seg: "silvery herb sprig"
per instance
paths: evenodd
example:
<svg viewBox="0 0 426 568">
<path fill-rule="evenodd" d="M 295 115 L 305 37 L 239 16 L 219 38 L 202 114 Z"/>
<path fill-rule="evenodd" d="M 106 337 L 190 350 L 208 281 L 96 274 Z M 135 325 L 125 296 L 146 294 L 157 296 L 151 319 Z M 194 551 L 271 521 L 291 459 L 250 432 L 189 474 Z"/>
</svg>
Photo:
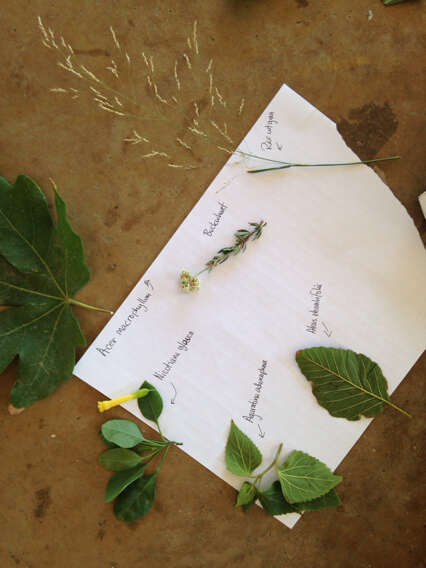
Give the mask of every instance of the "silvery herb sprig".
<svg viewBox="0 0 426 568">
<path fill-rule="evenodd" d="M 109 420 L 102 425 L 100 434 L 102 439 L 110 448 L 102 453 L 99 459 L 101 465 L 114 472 L 106 488 L 105 501 L 109 502 L 116 498 L 114 506 L 114 512 L 117 518 L 126 522 L 132 522 L 144 516 L 151 508 L 155 499 L 157 477 L 171 446 L 182 445 L 178 442 L 171 441 L 164 437 L 161 431 L 158 420 L 163 408 L 162 396 L 149 382 L 145 381 L 138 393 L 143 391 L 143 395 L 138 400 L 138 406 L 143 416 L 157 425 L 162 440 L 152 440 L 144 437 L 138 426 L 133 421 L 122 419 L 115 419 Z M 145 471 L 157 460 L 156 467 L 152 468 L 150 474 Z"/>
<path fill-rule="evenodd" d="M 268 224 L 262 220 L 258 223 L 252 222 L 249 223 L 251 229 L 240 229 L 234 233 L 235 240 L 234 244 L 230 246 L 224 247 L 217 252 L 216 255 L 207 262 L 204 269 L 194 275 L 184 269 L 180 275 L 180 286 L 183 291 L 188 292 L 198 291 L 200 287 L 199 276 L 206 271 L 211 272 L 214 268 L 228 260 L 232 256 L 245 251 L 249 240 L 257 240 L 262 234 L 264 227 Z"/>
</svg>

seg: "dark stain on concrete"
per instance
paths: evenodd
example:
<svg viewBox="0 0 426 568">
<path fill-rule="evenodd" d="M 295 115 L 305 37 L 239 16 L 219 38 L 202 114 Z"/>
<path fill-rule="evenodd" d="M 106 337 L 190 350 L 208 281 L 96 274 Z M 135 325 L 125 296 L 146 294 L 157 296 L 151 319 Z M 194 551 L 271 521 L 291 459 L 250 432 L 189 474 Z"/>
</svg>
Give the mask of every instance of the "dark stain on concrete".
<svg viewBox="0 0 426 568">
<path fill-rule="evenodd" d="M 93 49 L 86 50 L 80 49 L 74 49 L 74 53 L 78 55 L 82 55 L 97 56 L 103 56 L 108 57 L 111 55 L 110 52 L 104 49 L 98 49 Z"/>
<path fill-rule="evenodd" d="M 12 560 L 13 560 L 16 565 L 19 565 L 20 563 L 20 559 L 15 555 L 11 552 L 9 552 L 9 555 Z"/>
<path fill-rule="evenodd" d="M 50 488 L 42 488 L 35 492 L 36 500 L 37 504 L 34 510 L 34 516 L 37 518 L 41 518 L 45 515 L 47 510 L 51 503 L 50 492 Z"/>
<path fill-rule="evenodd" d="M 377 153 L 396 131 L 398 126 L 398 122 L 394 113 L 387 101 L 382 107 L 373 103 L 369 103 L 359 108 L 356 108 L 349 111 L 348 119 L 342 119 L 337 125 L 339 131 L 349 146 L 364 160 L 375 157 Z"/>
<path fill-rule="evenodd" d="M 106 215 L 105 224 L 107 227 L 111 227 L 117 222 L 119 215 L 119 210 L 118 212 L 119 207 L 120 206 L 116 205 L 114 207 L 109 209 Z"/>
<path fill-rule="evenodd" d="M 99 527 L 100 527 L 97 534 L 97 539 L 101 541 L 103 540 L 106 533 L 105 526 L 107 522 L 108 521 L 105 520 L 98 522 Z"/>
<path fill-rule="evenodd" d="M 308 7 L 309 5 L 309 4 L 308 0 L 296 0 L 298 7 Z"/>
<path fill-rule="evenodd" d="M 140 214 L 133 215 L 130 219 L 126 220 L 122 226 L 122 230 L 127 232 L 131 230 L 135 225 L 139 224 L 146 215 L 155 215 L 161 207 L 161 202 L 159 199 L 155 204 L 148 208 Z"/>
</svg>

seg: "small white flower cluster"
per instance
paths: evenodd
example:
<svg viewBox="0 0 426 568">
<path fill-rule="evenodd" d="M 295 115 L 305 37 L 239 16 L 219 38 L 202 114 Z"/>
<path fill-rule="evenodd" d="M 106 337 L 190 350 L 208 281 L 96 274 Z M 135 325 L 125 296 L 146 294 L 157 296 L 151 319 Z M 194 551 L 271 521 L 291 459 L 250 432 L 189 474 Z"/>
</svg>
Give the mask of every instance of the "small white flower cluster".
<svg viewBox="0 0 426 568">
<path fill-rule="evenodd" d="M 180 275 L 180 286 L 182 290 L 188 293 L 191 292 L 198 291 L 200 287 L 200 283 L 198 277 L 183 269 Z"/>
</svg>

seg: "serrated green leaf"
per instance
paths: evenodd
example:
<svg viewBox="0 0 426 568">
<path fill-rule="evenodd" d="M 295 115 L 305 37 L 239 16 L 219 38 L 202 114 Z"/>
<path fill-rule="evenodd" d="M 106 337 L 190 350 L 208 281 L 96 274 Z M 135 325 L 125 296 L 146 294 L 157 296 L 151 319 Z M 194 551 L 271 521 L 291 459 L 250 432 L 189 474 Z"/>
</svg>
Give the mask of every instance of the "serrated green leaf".
<svg viewBox="0 0 426 568">
<path fill-rule="evenodd" d="M 256 489 L 252 483 L 246 481 L 243 484 L 239 492 L 237 497 L 237 501 L 234 507 L 243 507 L 245 511 L 255 502 L 256 498 Z"/>
<path fill-rule="evenodd" d="M 280 481 L 276 479 L 267 490 L 258 493 L 259 500 L 266 512 L 272 515 L 278 515 L 296 512 L 296 507 L 287 502 L 282 492 Z"/>
<path fill-rule="evenodd" d="M 132 421 L 124 419 L 113 419 L 104 423 L 101 428 L 101 431 L 106 440 L 113 443 L 122 448 L 130 448 L 145 441 L 145 439 L 138 426 Z"/>
<path fill-rule="evenodd" d="M 56 191 L 55 200 L 58 222 L 54 226 L 45 196 L 35 182 L 26 176 L 20 175 L 13 186 L 0 177 L 0 304 L 11 306 L 0 313 L 0 373 L 4 370 L 15 357 L 19 357 L 18 379 L 11 391 L 10 401 L 15 407 L 23 408 L 53 392 L 61 382 L 71 377 L 75 362 L 75 346 L 85 344 L 85 340 L 71 307 L 72 297 L 90 278 L 89 269 L 85 263 L 81 239 L 72 230 L 67 220 L 65 204 Z"/>
<path fill-rule="evenodd" d="M 142 458 L 137 453 L 128 449 L 120 448 L 114 448 L 103 452 L 99 458 L 99 463 L 107 469 L 114 471 L 121 471 L 135 467 L 142 462 Z"/>
<path fill-rule="evenodd" d="M 341 501 L 335 489 L 331 489 L 328 493 L 311 501 L 290 504 L 285 498 L 282 491 L 281 485 L 279 480 L 273 482 L 271 486 L 266 491 L 258 493 L 259 499 L 265 511 L 272 515 L 278 515 L 296 512 L 300 513 L 306 511 L 310 511 L 336 507 L 341 505 Z"/>
<path fill-rule="evenodd" d="M 343 478 L 332 473 L 330 469 L 321 461 L 301 451 L 294 450 L 286 461 L 278 469 L 279 478 L 283 495 L 290 504 L 311 501 L 327 493 L 341 482 Z"/>
<path fill-rule="evenodd" d="M 259 466 L 262 460 L 262 455 L 257 447 L 236 425 L 232 420 L 226 447 L 226 465 L 227 469 L 236 475 L 243 476 L 248 476 Z"/>
<path fill-rule="evenodd" d="M 140 464 L 133 468 L 115 472 L 109 481 L 106 488 L 105 497 L 105 502 L 110 502 L 128 487 L 132 483 L 140 477 L 142 476 L 148 464 Z"/>
<path fill-rule="evenodd" d="M 387 392 L 387 382 L 379 366 L 365 355 L 356 353 L 350 350 L 322 347 L 314 347 L 297 352 L 296 359 L 300 369 L 307 379 L 312 382 L 312 390 L 319 404 L 328 410 L 332 416 L 345 418 L 349 420 L 358 420 L 361 415 L 371 417 L 380 413 L 387 404 L 406 414 L 406 413 L 391 402 Z"/>
<path fill-rule="evenodd" d="M 160 394 L 156 388 L 147 381 L 144 381 L 140 388 L 148 389 L 151 391 L 148 395 L 143 398 L 138 399 L 138 405 L 141 412 L 143 416 L 149 420 L 156 422 L 161 414 L 163 407 L 163 403 L 162 398 Z"/>
<path fill-rule="evenodd" d="M 133 483 L 119 496 L 114 505 L 114 513 L 118 519 L 127 522 L 133 522 L 144 516 L 151 508 L 155 498 L 157 473 L 142 477 Z"/>
<path fill-rule="evenodd" d="M 304 502 L 298 503 L 293 504 L 294 509 L 299 512 L 308 511 L 318 510 L 337 507 L 341 505 L 341 501 L 335 489 L 331 489 L 328 493 L 311 501 Z"/>
</svg>

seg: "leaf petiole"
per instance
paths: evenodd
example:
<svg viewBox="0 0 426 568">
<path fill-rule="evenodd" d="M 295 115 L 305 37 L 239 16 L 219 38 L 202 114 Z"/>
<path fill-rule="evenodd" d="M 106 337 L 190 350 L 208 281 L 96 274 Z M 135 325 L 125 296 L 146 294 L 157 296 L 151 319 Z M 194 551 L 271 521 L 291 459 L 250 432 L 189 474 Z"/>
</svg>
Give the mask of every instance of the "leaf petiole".
<svg viewBox="0 0 426 568">
<path fill-rule="evenodd" d="M 169 450 L 170 446 L 171 445 L 167 445 L 164 451 L 160 461 L 159 462 L 155 471 L 156 472 L 158 472 L 161 468 Z"/>
<path fill-rule="evenodd" d="M 106 309 L 93 306 L 68 297 L 69 298 L 65 298 L 65 302 L 71 304 L 91 310 L 103 312 L 113 315 L 114 312 Z"/>
</svg>

